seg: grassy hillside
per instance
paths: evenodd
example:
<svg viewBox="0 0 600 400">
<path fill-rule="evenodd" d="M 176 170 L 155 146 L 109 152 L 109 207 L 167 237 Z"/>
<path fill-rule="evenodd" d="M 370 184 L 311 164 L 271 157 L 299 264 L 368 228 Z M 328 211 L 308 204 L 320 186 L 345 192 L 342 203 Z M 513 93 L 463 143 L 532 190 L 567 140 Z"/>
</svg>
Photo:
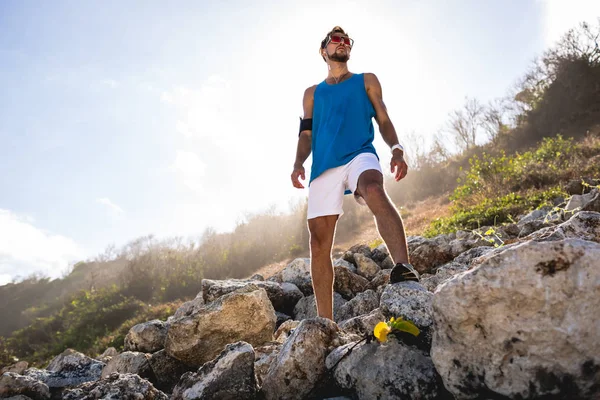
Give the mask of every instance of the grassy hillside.
<svg viewBox="0 0 600 400">
<path fill-rule="evenodd" d="M 563 189 L 570 179 L 600 178 L 600 49 L 586 46 L 584 34 L 571 46 L 569 36 L 545 54 L 527 73 L 502 112 L 490 106 L 472 128 L 487 131 L 490 139 L 484 144 L 466 141 L 460 153 L 450 154 L 439 142 L 426 152 L 412 154 L 414 167 L 402 184 L 385 183 L 390 197 L 400 209 L 407 226 L 420 227 L 413 234 L 435 235 L 460 230 L 472 230 L 482 226 L 494 226 L 513 221 L 518 215 L 546 205 L 556 206 L 556 199 L 567 195 Z M 231 233 L 219 234 L 209 228 L 198 242 L 173 239 L 160 241 L 151 236 L 139 238 L 118 249 L 110 249 L 98 258 L 77 264 L 68 276 L 54 281 L 41 277 L 34 277 L 0 287 L 0 365 L 10 362 L 13 356 L 40 364 L 68 347 L 94 355 L 110 345 L 121 348 L 126 331 L 137 322 L 155 318 L 166 319 L 182 301 L 192 298 L 199 292 L 202 278 L 221 279 L 246 277 L 268 264 L 282 263 L 291 258 L 308 255 L 308 233 L 306 227 L 306 202 L 297 203 L 292 214 L 281 215 L 272 211 L 246 216 Z M 338 226 L 336 241 L 351 242 L 361 235 L 372 218 L 365 207 L 360 208 L 346 195 L 344 207 L 345 213 Z M 444 216 L 435 213 L 435 206 L 427 214 L 415 211 L 430 198 L 438 198 L 448 196 Z M 453 119 L 465 114 L 455 113 Z"/>
</svg>

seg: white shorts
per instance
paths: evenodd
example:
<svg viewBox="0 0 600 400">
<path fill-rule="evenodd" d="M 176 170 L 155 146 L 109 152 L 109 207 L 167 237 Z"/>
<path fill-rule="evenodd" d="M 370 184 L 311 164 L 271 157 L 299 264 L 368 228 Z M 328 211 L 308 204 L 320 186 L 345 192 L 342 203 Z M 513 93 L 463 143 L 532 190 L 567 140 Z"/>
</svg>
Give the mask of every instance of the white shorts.
<svg viewBox="0 0 600 400">
<path fill-rule="evenodd" d="M 376 155 L 372 153 L 361 153 L 345 165 L 329 169 L 324 172 L 310 183 L 309 188 L 308 200 L 307 219 L 330 215 L 343 215 L 343 202 L 344 194 L 347 189 L 353 193 L 357 202 L 364 205 L 364 199 L 356 194 L 356 192 L 359 177 L 364 171 L 371 170 L 375 170 L 382 172 L 380 164 Z"/>
</svg>

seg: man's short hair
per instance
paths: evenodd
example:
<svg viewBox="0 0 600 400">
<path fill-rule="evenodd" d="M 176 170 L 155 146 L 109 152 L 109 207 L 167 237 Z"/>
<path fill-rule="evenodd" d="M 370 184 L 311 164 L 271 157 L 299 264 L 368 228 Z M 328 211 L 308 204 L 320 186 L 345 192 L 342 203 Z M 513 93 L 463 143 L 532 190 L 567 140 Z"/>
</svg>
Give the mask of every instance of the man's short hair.
<svg viewBox="0 0 600 400">
<path fill-rule="evenodd" d="M 326 37 L 322 40 L 319 52 L 322 56 L 324 61 L 326 61 L 325 57 L 322 55 L 321 50 L 325 48 L 327 45 L 330 38 L 332 34 L 336 33 L 340 33 L 347 36 L 349 35 L 339 26 L 335 26 L 331 31 L 327 33 Z"/>
</svg>

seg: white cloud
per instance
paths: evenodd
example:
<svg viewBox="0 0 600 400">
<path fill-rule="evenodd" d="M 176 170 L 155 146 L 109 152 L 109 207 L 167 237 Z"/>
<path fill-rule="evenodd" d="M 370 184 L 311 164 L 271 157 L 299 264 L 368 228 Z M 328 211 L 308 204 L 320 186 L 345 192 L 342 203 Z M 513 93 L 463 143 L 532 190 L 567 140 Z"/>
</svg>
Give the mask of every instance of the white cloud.
<svg viewBox="0 0 600 400">
<path fill-rule="evenodd" d="M 575 27 L 581 22 L 596 23 L 598 17 L 600 17 L 600 1 L 596 0 L 541 0 L 544 7 L 544 37 L 547 45 L 550 46 L 560 39 L 568 30 Z"/>
<path fill-rule="evenodd" d="M 35 272 L 40 272 L 52 278 L 57 278 L 67 269 L 70 263 L 83 259 L 84 251 L 75 241 L 67 237 L 40 229 L 33 224 L 33 220 L 29 217 L 18 215 L 11 211 L 0 209 L 0 284 L 15 277 L 25 277 Z"/>
<path fill-rule="evenodd" d="M 171 167 L 179 176 L 184 184 L 195 192 L 201 193 L 203 189 L 203 179 L 205 175 L 206 167 L 205 163 L 201 160 L 197 154 L 188 151 L 178 150 L 174 161 Z"/>
<path fill-rule="evenodd" d="M 108 198 L 97 198 L 96 200 L 97 202 L 106 206 L 114 213 L 118 215 L 126 213 L 125 212 L 121 207 L 114 203 Z"/>
<path fill-rule="evenodd" d="M 4 285 L 11 282 L 12 281 L 12 277 L 8 274 L 0 274 L 0 286 Z"/>
</svg>

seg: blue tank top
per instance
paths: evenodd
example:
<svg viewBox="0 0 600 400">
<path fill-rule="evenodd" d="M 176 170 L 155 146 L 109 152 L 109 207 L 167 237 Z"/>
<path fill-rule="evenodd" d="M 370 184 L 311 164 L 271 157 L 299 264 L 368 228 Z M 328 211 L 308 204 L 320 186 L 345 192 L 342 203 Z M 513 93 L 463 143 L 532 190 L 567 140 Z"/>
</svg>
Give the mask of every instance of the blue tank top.
<svg viewBox="0 0 600 400">
<path fill-rule="evenodd" d="M 375 110 L 367 95 L 364 82 L 364 74 L 355 74 L 346 80 L 334 85 L 330 85 L 323 81 L 315 88 L 314 97 L 312 135 L 311 149 L 313 157 L 309 184 L 327 169 L 338 167 L 347 164 L 356 156 L 362 153 L 372 153 L 378 156 L 372 143 L 374 139 L 374 130 L 372 119 L 375 115 Z"/>
</svg>

